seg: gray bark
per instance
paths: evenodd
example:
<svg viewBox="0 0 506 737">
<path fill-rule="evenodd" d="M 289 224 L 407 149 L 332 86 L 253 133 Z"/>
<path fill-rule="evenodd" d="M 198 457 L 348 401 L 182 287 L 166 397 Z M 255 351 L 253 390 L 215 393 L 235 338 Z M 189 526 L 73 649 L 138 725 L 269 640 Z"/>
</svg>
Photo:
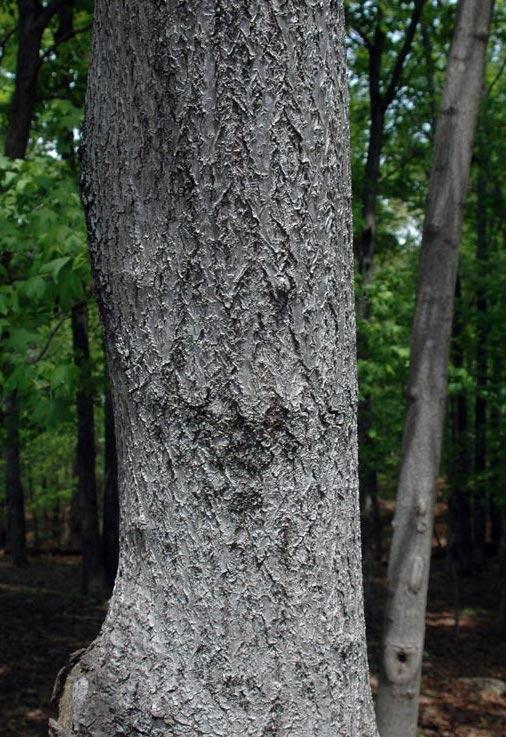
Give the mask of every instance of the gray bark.
<svg viewBox="0 0 506 737">
<path fill-rule="evenodd" d="M 98 0 L 87 102 L 83 189 L 87 209 L 95 283 L 106 334 L 119 455 L 121 533 L 120 564 L 108 615 L 100 635 L 70 674 L 62 697 L 58 731 L 83 737 L 203 735 L 368 737 L 376 734 L 368 681 L 363 615 L 356 452 L 356 385 L 346 79 L 343 6 L 330 0 L 145 2 Z"/>
<path fill-rule="evenodd" d="M 377 706 L 378 726 L 382 737 L 415 737 L 416 730 L 425 626 L 426 601 L 433 525 L 435 486 L 440 460 L 447 380 L 447 370 L 460 237 L 475 126 L 483 74 L 492 3 L 488 0 L 460 0 L 437 124 L 421 251 L 417 297 L 411 343 L 410 374 L 394 529 L 388 569 L 388 591 L 383 638 L 382 666 Z"/>
<path fill-rule="evenodd" d="M 111 394 L 108 388 L 105 395 L 104 418 L 104 484 L 102 544 L 105 580 L 106 589 L 108 593 L 112 591 L 117 572 L 119 557 L 119 504 L 116 438 Z"/>
</svg>

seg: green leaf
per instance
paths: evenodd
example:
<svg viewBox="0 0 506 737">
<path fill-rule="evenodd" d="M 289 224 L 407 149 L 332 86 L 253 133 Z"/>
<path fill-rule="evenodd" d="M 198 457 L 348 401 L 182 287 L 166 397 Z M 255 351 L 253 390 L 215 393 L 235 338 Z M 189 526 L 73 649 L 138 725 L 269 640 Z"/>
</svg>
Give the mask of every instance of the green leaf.
<svg viewBox="0 0 506 737">
<path fill-rule="evenodd" d="M 26 295 L 29 299 L 38 300 L 42 298 L 45 293 L 46 289 L 46 283 L 42 277 L 37 275 L 26 280 L 24 287 L 24 291 Z"/>
<path fill-rule="evenodd" d="M 70 262 L 71 258 L 69 255 L 65 257 L 57 258 L 43 265 L 40 270 L 40 273 L 49 273 L 52 275 L 55 282 L 58 280 L 58 276 L 63 267 Z"/>
</svg>

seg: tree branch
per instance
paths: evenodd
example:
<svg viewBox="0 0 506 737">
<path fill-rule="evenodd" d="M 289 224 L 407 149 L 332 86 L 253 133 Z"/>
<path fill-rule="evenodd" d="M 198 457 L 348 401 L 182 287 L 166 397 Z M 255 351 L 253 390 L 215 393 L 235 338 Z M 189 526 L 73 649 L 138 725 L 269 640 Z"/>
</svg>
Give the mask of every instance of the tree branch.
<svg viewBox="0 0 506 737">
<path fill-rule="evenodd" d="M 55 14 L 59 11 L 61 7 L 67 3 L 72 3 L 72 0 L 52 0 L 46 5 L 41 7 L 40 16 L 40 22 L 45 29 Z"/>
<path fill-rule="evenodd" d="M 370 50 L 372 48 L 372 44 L 370 40 L 366 34 L 363 30 L 355 26 L 349 30 L 356 33 L 362 41 L 364 46 L 368 49 Z"/>
<path fill-rule="evenodd" d="M 0 42 L 0 62 L 2 61 L 5 54 L 6 45 L 10 39 L 16 32 L 18 28 L 17 24 L 12 28 L 6 32 Z"/>
<path fill-rule="evenodd" d="M 53 339 L 67 318 L 67 315 L 63 315 L 59 321 L 55 326 L 50 332 L 48 337 L 44 345 L 38 354 L 33 358 L 27 361 L 28 365 L 33 365 L 40 361 L 45 355 Z"/>
<path fill-rule="evenodd" d="M 393 100 L 397 91 L 401 78 L 404 65 L 407 57 L 410 52 L 418 23 L 421 16 L 425 0 L 414 0 L 414 5 L 409 25 L 406 31 L 404 42 L 399 52 L 393 68 L 389 83 L 382 97 L 382 106 L 384 112 L 387 109 Z"/>
<path fill-rule="evenodd" d="M 90 30 L 92 26 L 91 23 L 85 26 L 68 32 L 60 36 L 51 46 L 44 50 L 39 59 L 39 68 L 48 57 L 63 43 L 77 35 L 86 32 Z"/>
</svg>

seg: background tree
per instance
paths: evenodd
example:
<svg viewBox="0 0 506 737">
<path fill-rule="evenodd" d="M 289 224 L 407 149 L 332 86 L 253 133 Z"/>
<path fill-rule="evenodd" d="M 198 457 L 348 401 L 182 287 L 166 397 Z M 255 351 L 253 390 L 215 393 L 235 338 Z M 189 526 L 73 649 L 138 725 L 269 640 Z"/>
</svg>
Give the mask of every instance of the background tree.
<svg viewBox="0 0 506 737">
<path fill-rule="evenodd" d="M 404 737 L 416 734 L 425 623 L 425 615 L 434 512 L 434 495 L 442 445 L 448 362 L 458 261 L 458 252 L 480 94 L 483 79 L 492 3 L 473 0 L 461 0 L 458 5 L 454 34 L 436 129 L 421 252 L 417 297 L 412 334 L 408 396 L 393 536 L 389 560 L 388 589 L 383 640 L 383 657 L 377 705 L 378 726 L 382 737 Z"/>
<path fill-rule="evenodd" d="M 356 238 L 357 259 L 361 288 L 357 304 L 359 320 L 368 321 L 372 313 L 368 289 L 373 279 L 377 217 L 377 208 L 380 190 L 380 164 L 383 147 L 387 113 L 400 89 L 404 67 L 409 56 L 425 0 L 413 0 L 412 6 L 407 12 L 403 6 L 396 12 L 391 10 L 386 12 L 383 3 L 360 3 L 348 2 L 347 7 L 349 25 L 367 52 L 369 107 L 369 127 L 365 165 L 361 180 L 360 198 L 361 208 L 361 226 Z M 374 443 L 373 423 L 370 393 L 363 393 L 359 411 L 359 458 L 362 519 L 363 549 L 368 610 L 372 609 L 370 582 L 372 575 L 372 560 L 381 558 L 381 528 L 378 503 L 377 475 L 375 464 L 370 462 L 368 446 Z M 366 359 L 368 353 L 366 337 L 367 333 L 363 328 L 359 333 L 358 351 L 361 359 Z M 385 83 L 381 68 L 387 60 L 390 68 L 387 73 Z M 405 33 L 399 34 L 399 30 L 406 23 Z"/>
<path fill-rule="evenodd" d="M 356 395 L 350 192 L 342 5 L 298 2 L 279 8 L 266 2 L 246 12 L 234 2 L 223 3 L 219 15 L 181 4 L 169 14 L 167 6 L 151 4 L 138 15 L 135 3 L 96 3 L 94 53 L 89 80 L 83 182 L 97 292 L 105 329 L 119 442 L 122 530 L 119 572 L 107 620 L 101 634 L 70 674 L 61 702 L 60 728 L 85 736 L 134 729 L 163 736 L 178 728 L 257 735 L 289 730 L 294 734 L 375 734 L 367 675 L 362 605 L 356 473 L 355 401 Z"/>
</svg>

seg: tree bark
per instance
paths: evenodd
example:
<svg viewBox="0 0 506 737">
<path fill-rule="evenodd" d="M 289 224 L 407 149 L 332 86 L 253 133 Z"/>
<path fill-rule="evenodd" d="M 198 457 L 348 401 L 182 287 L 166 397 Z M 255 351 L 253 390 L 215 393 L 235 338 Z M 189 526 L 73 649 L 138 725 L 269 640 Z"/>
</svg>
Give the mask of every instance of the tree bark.
<svg viewBox="0 0 506 737">
<path fill-rule="evenodd" d="M 370 737 L 375 733 L 367 673 L 361 577 L 355 419 L 356 390 L 349 162 L 343 8 L 330 0 L 240 3 L 233 0 L 170 3 L 99 0 L 96 6 L 93 55 L 88 87 L 83 184 L 96 289 L 105 328 L 118 440 L 121 520 L 120 566 L 106 621 L 100 635 L 70 674 L 62 697 L 59 729 L 83 737 L 118 734 L 159 736 L 196 734 Z"/>
<path fill-rule="evenodd" d="M 410 373 L 394 528 L 388 571 L 388 591 L 383 638 L 382 666 L 377 705 L 378 726 L 382 737 L 415 737 L 416 731 L 425 627 L 425 613 L 433 527 L 435 487 L 440 460 L 447 380 L 448 358 L 458 259 L 458 250 L 478 106 L 485 62 L 486 43 L 489 31 L 492 2 L 484 0 L 460 0 L 437 124 L 422 242 L 416 304 L 411 343 Z"/>
<path fill-rule="evenodd" d="M 117 453 L 113 410 L 111 393 L 108 388 L 105 398 L 104 427 L 105 446 L 104 455 L 104 489 L 103 512 L 103 530 L 102 534 L 105 581 L 107 590 L 111 592 L 113 588 L 118 566 L 119 556 L 119 505 L 118 482 Z"/>
<path fill-rule="evenodd" d="M 80 526 L 82 559 L 82 588 L 86 594 L 92 585 L 97 584 L 101 575 L 101 551 L 98 516 L 95 463 L 96 459 L 93 396 L 91 386 L 91 373 L 87 323 L 87 307 L 85 301 L 72 306 L 72 330 L 74 357 L 75 364 L 79 371 L 79 384 L 76 394 L 77 426 L 76 469 L 77 473 L 79 509 L 81 513 L 81 522 Z"/>
</svg>

